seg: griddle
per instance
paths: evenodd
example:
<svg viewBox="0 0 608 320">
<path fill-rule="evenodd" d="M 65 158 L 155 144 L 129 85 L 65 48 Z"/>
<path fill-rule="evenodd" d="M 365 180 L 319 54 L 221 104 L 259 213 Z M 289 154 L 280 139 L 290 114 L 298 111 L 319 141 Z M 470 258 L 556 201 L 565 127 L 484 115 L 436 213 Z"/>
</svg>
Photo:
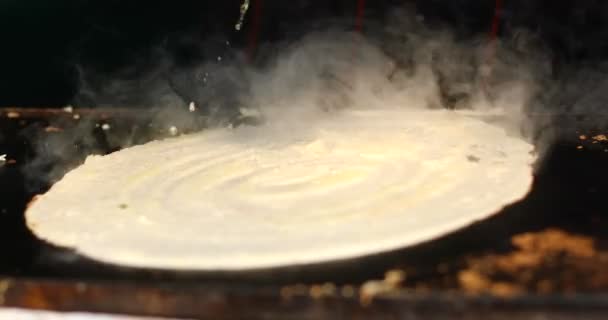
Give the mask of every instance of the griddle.
<svg viewBox="0 0 608 320">
<path fill-rule="evenodd" d="M 554 319 L 603 318 L 608 314 L 608 267 L 606 245 L 608 239 L 605 195 L 608 190 L 608 170 L 603 169 L 608 159 L 608 142 L 591 140 L 594 135 L 604 133 L 607 128 L 595 125 L 603 115 L 566 115 L 540 114 L 532 115 L 538 122 L 549 123 L 535 134 L 540 151 L 546 154 L 537 166 L 533 188 L 526 198 L 505 208 L 499 214 L 464 229 L 417 246 L 371 256 L 328 263 L 243 272 L 198 272 L 126 268 L 103 264 L 83 257 L 67 249 L 55 247 L 35 238 L 25 227 L 23 212 L 32 197 L 45 191 L 53 182 L 32 175 L 32 160 L 39 160 L 36 170 L 50 171 L 57 167 L 64 171 L 81 163 L 88 154 L 113 152 L 121 147 L 112 143 L 116 137 L 129 136 L 134 143 L 142 143 L 159 135 L 160 129 L 154 126 L 153 115 L 127 109 L 76 109 L 71 113 L 61 109 L 39 108 L 0 109 L 0 150 L 8 155 L 9 162 L 0 168 L 0 242 L 2 257 L 0 261 L 0 306 L 67 311 L 82 311 L 159 316 L 224 319 L 325 319 L 348 318 L 391 319 L 529 319 L 543 317 Z M 512 295 L 493 291 L 472 293 L 458 279 L 469 266 L 471 259 L 482 258 L 491 261 L 496 257 L 514 252 L 512 237 L 519 234 L 541 232 L 548 228 L 594 240 L 596 253 L 592 257 L 579 259 L 568 256 L 567 252 L 557 254 L 552 262 L 527 271 L 555 284 L 547 292 L 541 292 L 533 279 L 523 284 L 496 273 L 490 281 L 516 285 L 524 290 Z M 385 272 L 391 269 L 403 270 L 407 276 L 401 285 L 368 300 L 361 298 L 367 282 L 383 278 Z M 63 156 L 41 153 L 40 143 L 51 135 L 72 135 L 79 132 Z M 102 130 L 101 123 L 111 124 L 111 130 Z M 74 119 L 73 113 L 78 113 L 81 119 Z"/>
</svg>

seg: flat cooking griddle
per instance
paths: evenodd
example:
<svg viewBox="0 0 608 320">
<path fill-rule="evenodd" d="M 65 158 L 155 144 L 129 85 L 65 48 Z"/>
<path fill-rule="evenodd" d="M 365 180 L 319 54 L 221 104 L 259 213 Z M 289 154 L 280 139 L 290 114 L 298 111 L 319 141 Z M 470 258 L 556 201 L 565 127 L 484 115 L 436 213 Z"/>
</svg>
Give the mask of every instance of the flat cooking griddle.
<svg viewBox="0 0 608 320">
<path fill-rule="evenodd" d="M 525 199 L 506 208 L 498 215 L 440 239 L 414 247 L 379 255 L 333 263 L 244 272 L 183 272 L 115 267 L 92 261 L 65 249 L 55 247 L 36 239 L 25 227 L 23 211 L 33 196 L 46 190 L 51 182 L 43 178 L 80 163 L 89 153 L 107 153 L 121 147 L 113 142 L 128 136 L 136 143 L 144 142 L 159 131 L 145 114 L 121 109 L 93 110 L 75 110 L 81 117 L 75 120 L 72 113 L 59 109 L 2 109 L 0 116 L 0 153 L 7 153 L 9 162 L 0 168 L 0 241 L 2 256 L 0 263 L 0 305 L 66 311 L 85 311 L 178 317 L 316 319 L 347 317 L 385 318 L 390 315 L 430 317 L 443 320 L 459 316 L 469 319 L 526 319 L 540 315 L 574 320 L 582 314 L 600 319 L 608 310 L 608 265 L 606 201 L 604 196 L 608 190 L 608 170 L 603 169 L 608 159 L 608 141 L 591 138 L 605 132 L 606 128 L 591 125 L 599 116 L 560 115 L 534 115 L 542 121 L 551 120 L 553 130 L 539 134 L 539 141 L 552 141 L 543 162 L 539 163 L 532 192 Z M 406 279 L 388 289 L 377 290 L 378 284 L 387 270 L 401 270 Z M 69 145 L 54 151 L 53 137 L 68 136 Z M 103 130 L 102 123 L 111 124 L 111 130 Z M 560 243 L 557 247 L 548 247 L 543 243 Z"/>
</svg>

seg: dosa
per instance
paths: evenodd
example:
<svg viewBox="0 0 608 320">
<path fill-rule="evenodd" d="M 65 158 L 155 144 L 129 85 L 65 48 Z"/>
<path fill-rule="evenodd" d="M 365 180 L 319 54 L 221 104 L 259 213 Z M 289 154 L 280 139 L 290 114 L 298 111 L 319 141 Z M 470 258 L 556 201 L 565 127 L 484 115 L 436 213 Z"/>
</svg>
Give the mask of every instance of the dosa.
<svg viewBox="0 0 608 320">
<path fill-rule="evenodd" d="M 27 224 L 35 235 L 54 244 L 71 248 L 83 255 L 103 262 L 125 266 L 187 270 L 242 270 L 317 263 L 357 257 L 410 246 L 442 236 L 500 211 L 503 207 L 524 197 L 530 189 L 535 157 L 532 145 L 519 137 L 510 136 L 501 128 L 472 117 L 445 110 L 412 111 L 391 110 L 344 110 L 310 123 L 289 126 L 269 125 L 214 129 L 132 147 L 104 156 L 89 156 L 84 164 L 70 172 L 30 206 L 26 213 Z"/>
</svg>

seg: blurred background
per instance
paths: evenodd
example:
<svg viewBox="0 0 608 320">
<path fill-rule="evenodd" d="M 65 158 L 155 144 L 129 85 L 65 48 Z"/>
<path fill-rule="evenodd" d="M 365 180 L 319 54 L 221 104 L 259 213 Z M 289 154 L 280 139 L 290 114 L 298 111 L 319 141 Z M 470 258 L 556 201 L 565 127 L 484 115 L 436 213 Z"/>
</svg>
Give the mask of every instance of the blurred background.
<svg viewBox="0 0 608 320">
<path fill-rule="evenodd" d="M 79 89 L 79 68 L 85 68 L 101 75 L 137 65 L 143 66 L 151 61 L 160 48 L 178 63 L 188 63 L 188 59 L 198 59 L 190 49 L 205 41 L 216 40 L 218 47 L 212 56 L 225 49 L 219 44 L 229 40 L 233 50 L 247 50 L 253 40 L 257 46 L 280 41 L 289 41 L 308 31 L 333 23 L 355 29 L 358 0 L 266 0 L 252 1 L 250 11 L 259 11 L 254 41 L 251 34 L 256 14 L 251 12 L 247 16 L 243 30 L 237 32 L 234 27 L 239 17 L 240 0 L 205 1 L 194 0 L 159 1 L 77 0 L 48 1 L 44 0 L 3 0 L 0 4 L 0 106 L 62 106 L 72 102 Z M 608 3 L 604 1 L 490 0 L 378 0 L 365 3 L 365 21 L 379 21 L 398 6 L 409 6 L 431 26 L 446 26 L 462 37 L 490 34 L 496 5 L 501 5 L 499 36 L 507 38 L 515 36 L 515 30 L 525 29 L 536 37 L 549 51 L 553 60 L 555 77 L 568 75 L 569 70 L 584 67 L 600 68 L 608 52 Z"/>
</svg>

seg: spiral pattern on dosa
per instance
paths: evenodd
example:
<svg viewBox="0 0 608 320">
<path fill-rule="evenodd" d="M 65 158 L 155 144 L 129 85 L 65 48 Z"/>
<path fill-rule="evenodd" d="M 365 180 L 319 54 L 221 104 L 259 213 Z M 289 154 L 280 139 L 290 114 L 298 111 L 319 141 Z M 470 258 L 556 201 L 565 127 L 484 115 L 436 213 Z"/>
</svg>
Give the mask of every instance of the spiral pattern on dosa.
<svg viewBox="0 0 608 320">
<path fill-rule="evenodd" d="M 29 208 L 26 214 L 28 224 L 36 235 L 53 243 L 74 248 L 83 254 L 102 261 L 130 266 L 181 269 L 248 269 L 317 262 L 353 257 L 404 247 L 434 238 L 497 212 L 504 206 L 523 197 L 529 189 L 532 178 L 533 147 L 521 139 L 507 136 L 503 129 L 448 111 L 350 110 L 309 123 L 213 130 L 129 148 L 107 156 L 92 156 L 80 167 L 70 172 Z"/>
</svg>

